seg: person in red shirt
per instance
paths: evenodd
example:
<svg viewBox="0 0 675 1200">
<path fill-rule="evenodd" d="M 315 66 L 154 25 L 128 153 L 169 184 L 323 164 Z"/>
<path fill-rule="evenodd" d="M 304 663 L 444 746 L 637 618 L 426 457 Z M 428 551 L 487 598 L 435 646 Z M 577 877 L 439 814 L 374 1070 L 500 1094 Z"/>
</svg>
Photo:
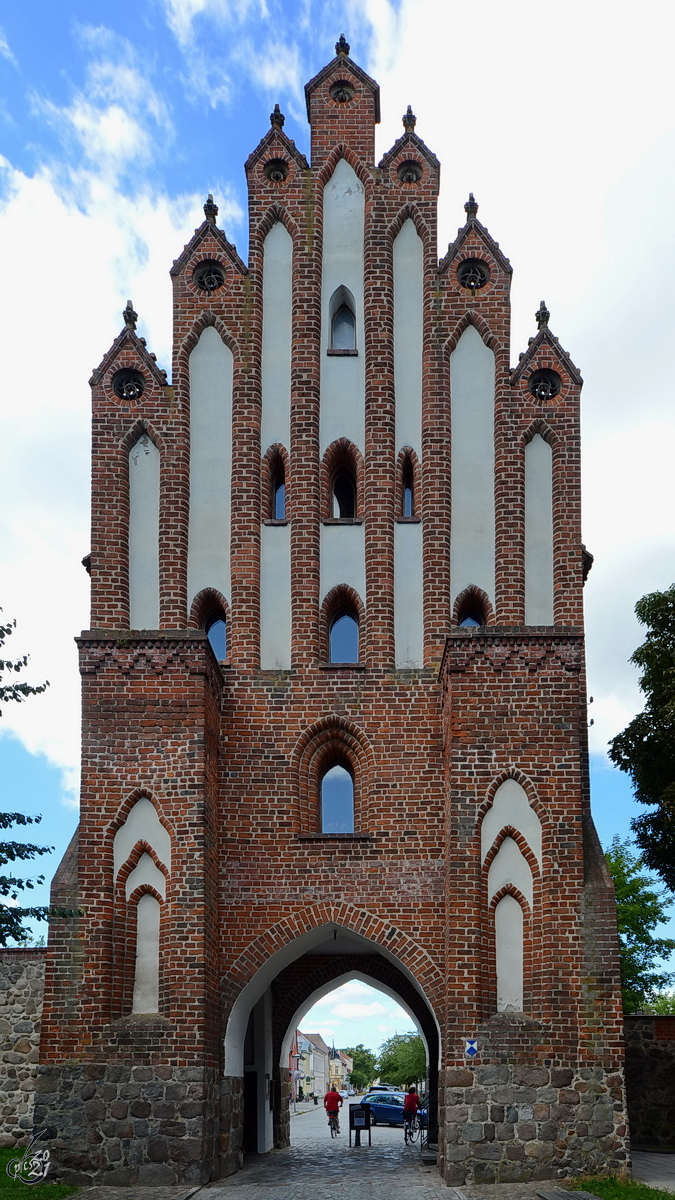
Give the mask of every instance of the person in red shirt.
<svg viewBox="0 0 675 1200">
<path fill-rule="evenodd" d="M 331 1088 L 324 1097 L 324 1105 L 329 1121 L 333 1116 L 337 1118 L 337 1132 L 340 1133 L 339 1124 L 339 1110 L 343 1103 L 343 1099 L 333 1084 Z"/>
<path fill-rule="evenodd" d="M 405 1098 L 403 1108 L 403 1115 L 404 1123 L 411 1123 L 420 1108 L 420 1100 L 415 1087 L 411 1085 Z"/>
</svg>

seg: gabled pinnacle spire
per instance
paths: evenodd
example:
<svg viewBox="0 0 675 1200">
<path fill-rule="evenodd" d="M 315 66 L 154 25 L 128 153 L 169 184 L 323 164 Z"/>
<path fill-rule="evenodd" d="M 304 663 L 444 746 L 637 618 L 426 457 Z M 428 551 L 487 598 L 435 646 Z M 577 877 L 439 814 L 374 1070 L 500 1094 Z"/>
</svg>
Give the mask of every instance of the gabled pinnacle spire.
<svg viewBox="0 0 675 1200">
<path fill-rule="evenodd" d="M 209 193 L 206 202 L 203 207 L 206 220 L 215 225 L 215 221 L 218 214 L 219 210 L 213 199 L 213 195 Z"/>
<path fill-rule="evenodd" d="M 544 300 L 541 300 L 539 308 L 535 314 L 538 330 L 547 329 L 550 316 L 550 312 L 546 306 Z"/>
<path fill-rule="evenodd" d="M 350 46 L 345 37 L 342 33 L 339 39 L 335 45 L 336 55 L 343 55 L 348 56 L 350 52 Z"/>
<path fill-rule="evenodd" d="M 410 105 L 408 104 L 406 112 L 403 117 L 402 120 L 404 128 L 407 132 L 413 132 L 415 127 L 417 118 L 413 113 Z"/>
<path fill-rule="evenodd" d="M 274 127 L 283 128 L 285 121 L 285 116 L 281 111 L 278 102 L 274 107 L 273 111 L 270 115 L 271 126 Z"/>
<path fill-rule="evenodd" d="M 464 205 L 465 212 L 467 213 L 467 219 L 471 220 L 476 217 L 478 209 L 478 204 L 475 200 L 474 194 L 470 192 L 468 201 Z"/>
<path fill-rule="evenodd" d="M 125 327 L 135 331 L 138 315 L 134 308 L 131 300 L 128 300 L 125 308 L 123 311 L 123 316 Z"/>
</svg>

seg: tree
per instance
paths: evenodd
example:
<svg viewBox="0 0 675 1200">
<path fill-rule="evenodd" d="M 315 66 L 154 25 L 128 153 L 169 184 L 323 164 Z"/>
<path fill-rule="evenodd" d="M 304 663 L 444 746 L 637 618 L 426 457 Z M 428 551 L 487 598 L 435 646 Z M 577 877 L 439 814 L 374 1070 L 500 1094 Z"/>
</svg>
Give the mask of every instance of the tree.
<svg viewBox="0 0 675 1200">
<path fill-rule="evenodd" d="M 10 938 L 23 945 L 32 935 L 23 926 L 23 920 L 29 917 L 45 920 L 51 910 L 44 906 L 23 907 L 16 904 L 20 892 L 33 889 L 36 883 L 44 883 L 44 875 L 31 879 L 23 879 L 11 874 L 0 874 L 0 945 L 5 946 Z M 48 686 L 48 682 L 38 685 L 32 685 L 22 680 L 10 679 L 13 674 L 20 674 L 28 663 L 28 655 L 14 659 L 4 659 L 5 640 L 13 633 L 16 621 L 0 623 L 0 701 L 23 702 L 30 696 L 44 692 Z M 20 842 L 13 840 L 0 841 L 0 871 L 9 863 L 24 860 L 30 860 L 53 851 L 53 847 Z M 41 815 L 29 816 L 19 812 L 0 812 L 0 831 L 8 830 L 15 826 L 26 826 L 41 822 Z M 9 676 L 10 680 L 6 683 L 5 676 Z M 4 903 L 9 899 L 13 904 Z"/>
<path fill-rule="evenodd" d="M 353 1061 L 353 1067 L 350 1077 L 350 1082 L 356 1091 L 362 1091 L 366 1089 L 377 1075 L 377 1060 L 375 1054 L 361 1044 L 354 1047 L 345 1049 L 344 1053 L 350 1056 Z"/>
<path fill-rule="evenodd" d="M 640 623 L 648 628 L 645 642 L 633 654 L 630 661 L 641 669 L 640 686 L 646 697 L 645 707 L 610 744 L 609 755 L 612 761 L 631 776 L 636 799 L 642 804 L 653 806 L 652 810 L 633 818 L 631 826 L 647 866 L 656 872 L 671 891 L 675 891 L 675 583 L 667 591 L 648 594 L 636 603 L 635 611 Z"/>
<path fill-rule="evenodd" d="M 664 899 L 664 890 L 653 887 L 655 881 L 643 872 L 644 860 L 632 852 L 632 844 L 629 839 L 622 840 L 617 834 L 606 852 L 606 859 L 614 881 L 616 895 L 623 1005 L 625 1012 L 633 1012 L 650 1003 L 656 1003 L 659 991 L 675 980 L 675 973 L 664 971 L 658 965 L 656 960 L 668 957 L 675 949 L 675 939 L 654 937 L 652 932 L 659 923 L 667 919 L 667 910 L 673 900 Z"/>
<path fill-rule="evenodd" d="M 653 998 L 643 1006 L 643 1011 L 657 1015 L 675 1015 L 675 991 L 656 993 Z"/>
<path fill-rule="evenodd" d="M 394 1085 L 403 1087 L 421 1083 L 426 1077 L 426 1054 L 424 1044 L 420 1035 L 412 1031 L 402 1034 L 397 1034 L 387 1040 L 381 1045 L 378 1065 L 380 1077 Z"/>
</svg>

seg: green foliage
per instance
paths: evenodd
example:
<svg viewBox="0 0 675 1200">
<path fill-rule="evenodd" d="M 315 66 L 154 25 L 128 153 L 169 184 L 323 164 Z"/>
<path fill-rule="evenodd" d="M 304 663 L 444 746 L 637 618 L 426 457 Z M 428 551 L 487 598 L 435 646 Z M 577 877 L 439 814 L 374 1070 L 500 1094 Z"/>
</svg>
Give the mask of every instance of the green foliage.
<svg viewBox="0 0 675 1200">
<path fill-rule="evenodd" d="M 377 1076 L 377 1060 L 375 1054 L 361 1044 L 347 1049 L 343 1051 L 353 1059 L 353 1067 L 350 1077 L 350 1082 L 355 1091 L 364 1091 Z"/>
<path fill-rule="evenodd" d="M 640 623 L 648 628 L 645 641 L 633 654 L 630 661 L 641 669 L 640 686 L 646 697 L 645 709 L 610 743 L 609 755 L 614 763 L 631 776 L 636 799 L 653 809 L 634 818 L 631 825 L 647 866 L 656 872 L 671 890 L 675 892 L 675 583 L 667 591 L 651 593 L 637 602 L 635 611 Z"/>
<path fill-rule="evenodd" d="M 644 860 L 632 852 L 632 844 L 628 839 L 622 840 L 617 834 L 606 852 L 606 859 L 615 884 L 620 945 L 620 961 L 624 1012 L 633 1012 L 656 1000 L 657 994 L 675 979 L 675 975 L 659 968 L 656 960 L 666 958 L 675 950 L 675 939 L 654 937 L 653 930 L 667 918 L 667 910 L 673 900 L 664 898 L 664 891 L 654 886 L 654 880 L 643 872 Z"/>
<path fill-rule="evenodd" d="M 42 875 L 32 879 L 23 879 L 11 873 L 0 875 L 0 945 L 5 946 L 8 939 L 24 945 L 31 935 L 23 926 L 23 920 L 28 917 L 45 919 L 50 909 L 43 906 L 28 907 L 15 905 L 20 892 L 33 889 L 36 883 L 45 882 Z M 26 667 L 28 660 L 27 655 L 16 659 L 6 659 L 0 656 L 0 701 L 24 702 L 29 696 L 43 693 L 49 684 L 32 685 L 22 681 L 11 680 L 5 683 L 5 676 L 20 672 Z M 32 859 L 51 852 L 53 847 L 11 840 L 0 840 L 0 871 L 9 863 Z M 0 831 L 8 830 L 13 827 L 37 824 L 41 821 L 41 816 L 28 816 L 19 812 L 0 812 Z M 4 650 L 5 641 L 15 629 L 15 621 L 0 624 L 0 655 Z M 14 901 L 12 905 L 4 903 L 5 898 Z"/>
<path fill-rule="evenodd" d="M 23 1156 L 26 1149 L 22 1145 L 17 1147 L 0 1149 L 0 1200 L 27 1200 L 28 1195 L 33 1200 L 58 1200 L 71 1195 L 79 1189 L 68 1185 L 49 1182 L 50 1175 L 44 1183 L 36 1183 L 28 1186 L 20 1179 L 10 1177 L 7 1173 L 7 1165 L 12 1161 Z"/>
<path fill-rule="evenodd" d="M 660 993 L 656 993 L 643 1007 L 645 1012 L 657 1015 L 675 1015 L 675 992 L 671 991 L 665 991 Z"/>
<path fill-rule="evenodd" d="M 603 1200 L 672 1200 L 672 1192 L 667 1192 L 631 1178 L 623 1176 L 602 1176 L 600 1177 L 579 1177 L 565 1181 L 567 1186 L 572 1190 L 582 1190 L 598 1196 Z"/>
<path fill-rule="evenodd" d="M 418 1033 L 412 1032 L 397 1034 L 387 1040 L 381 1045 L 378 1064 L 380 1078 L 396 1086 L 405 1087 L 421 1083 L 425 1080 L 427 1071 L 425 1046 Z"/>
</svg>

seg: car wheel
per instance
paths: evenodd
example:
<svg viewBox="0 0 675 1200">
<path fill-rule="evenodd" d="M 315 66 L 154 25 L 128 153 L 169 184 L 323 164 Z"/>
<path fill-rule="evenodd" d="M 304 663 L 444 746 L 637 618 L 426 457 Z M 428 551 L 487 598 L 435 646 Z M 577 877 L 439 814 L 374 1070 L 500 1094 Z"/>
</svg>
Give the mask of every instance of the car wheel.
<svg viewBox="0 0 675 1200">
<path fill-rule="evenodd" d="M 377 1125 L 377 1120 L 371 1113 L 370 1122 L 371 1127 L 373 1127 Z"/>
</svg>

